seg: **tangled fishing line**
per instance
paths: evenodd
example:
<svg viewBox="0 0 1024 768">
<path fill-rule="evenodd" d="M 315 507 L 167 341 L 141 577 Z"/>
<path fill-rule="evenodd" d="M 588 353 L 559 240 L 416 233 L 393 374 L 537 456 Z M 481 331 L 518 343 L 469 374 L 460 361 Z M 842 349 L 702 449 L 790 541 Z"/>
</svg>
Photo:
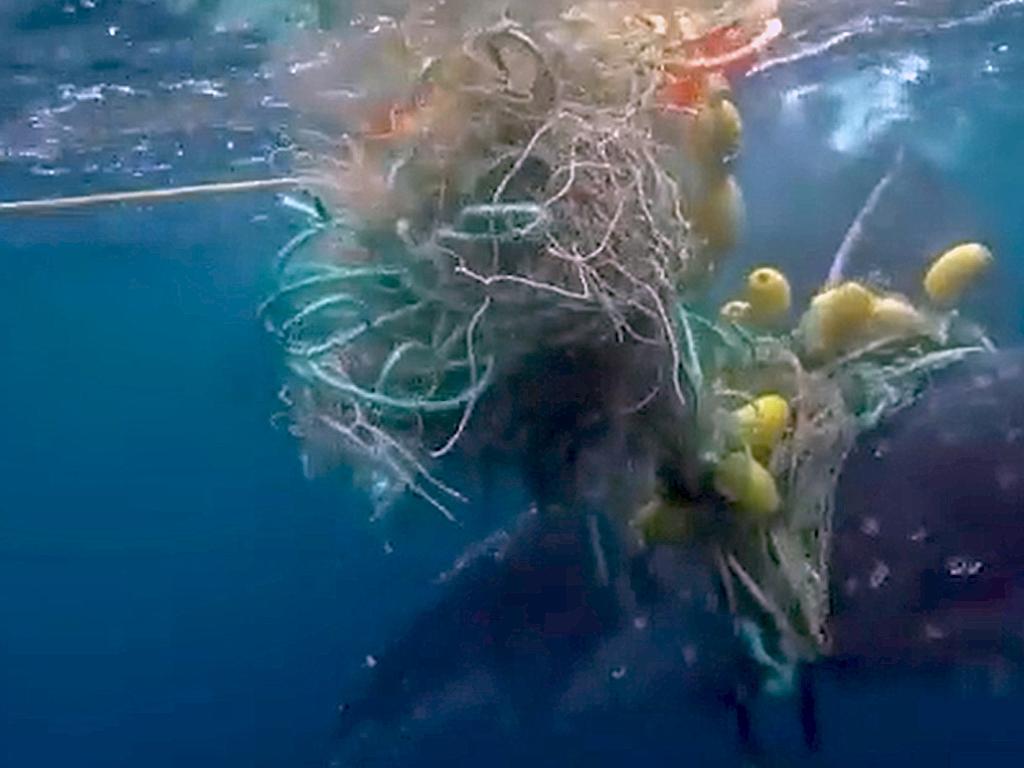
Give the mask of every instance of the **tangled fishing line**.
<svg viewBox="0 0 1024 768">
<path fill-rule="evenodd" d="M 536 346 L 610 341 L 642 344 L 669 358 L 660 383 L 685 400 L 673 306 L 698 265 L 691 244 L 683 179 L 669 172 L 672 147 L 656 139 L 652 123 L 658 81 L 654 67 L 615 68 L 600 88 L 581 88 L 550 36 L 534 35 L 508 23 L 470 37 L 456 54 L 423 63 L 405 98 L 412 115 L 390 115 L 382 132 L 345 137 L 331 154 L 318 154 L 314 187 L 321 201 L 312 226 L 282 251 L 283 288 L 264 305 L 264 317 L 285 346 L 294 380 L 290 393 L 298 432 L 312 444 L 333 445 L 367 472 L 381 512 L 407 488 L 447 515 L 462 496 L 432 475 L 431 463 L 453 451 L 488 386 Z M 416 121 L 407 133 L 401 120 Z"/>
<path fill-rule="evenodd" d="M 696 449 L 700 478 L 671 483 L 631 516 L 648 544 L 702 545 L 714 561 L 738 628 L 769 677 L 784 678 L 794 661 L 827 653 L 834 494 L 842 466 L 858 435 L 914 401 L 933 373 L 987 346 L 978 334 L 960 332 L 955 311 L 918 309 L 906 298 L 846 277 L 850 249 L 890 179 L 877 186 L 835 259 L 829 280 L 790 333 L 779 324 L 791 310 L 789 284 L 777 269 L 754 270 L 745 300 L 729 302 L 714 319 L 693 310 L 720 254 L 733 242 L 742 207 L 729 163 L 738 146 L 741 123 L 715 74 L 686 68 L 735 60 L 718 52 L 696 55 L 682 19 L 625 11 L 620 3 L 588 3 L 528 24 L 504 19 L 491 26 L 425 25 L 433 34 L 414 36 L 401 22 L 375 19 L 370 38 L 379 60 L 364 61 L 365 83 L 356 83 L 355 116 L 342 132 L 306 131 L 311 203 L 292 201 L 310 224 L 280 251 L 280 288 L 262 307 L 262 316 L 285 350 L 290 377 L 283 395 L 309 463 L 339 460 L 354 468 L 381 516 L 409 492 L 454 521 L 467 496 L 442 477 L 440 461 L 460 447 L 486 397 L 539 350 L 624 346 L 636 352 L 637 412 L 653 401 L 672 404 L 660 433 L 686 436 Z M 780 30 L 775 18 L 744 44 L 734 24 L 710 32 L 716 47 L 729 41 L 743 58 Z M 981 246 L 967 246 L 947 275 L 970 275 L 991 256 Z M 694 499 L 713 508 L 703 535 Z M 934 281 L 940 294 L 960 289 L 946 278 Z M 679 464 L 679 455 L 665 448 L 655 460 Z M 775 410 L 759 410 L 767 392 Z M 679 478 L 685 468 L 661 466 Z"/>
</svg>

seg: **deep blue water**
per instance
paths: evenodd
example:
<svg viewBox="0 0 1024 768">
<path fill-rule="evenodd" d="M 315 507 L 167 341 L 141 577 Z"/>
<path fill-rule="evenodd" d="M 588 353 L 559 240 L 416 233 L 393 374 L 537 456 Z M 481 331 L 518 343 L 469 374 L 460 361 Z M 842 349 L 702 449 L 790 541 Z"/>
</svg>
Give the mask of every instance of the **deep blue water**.
<svg viewBox="0 0 1024 768">
<path fill-rule="evenodd" d="M 311 483 L 303 477 L 292 438 L 271 424 L 280 378 L 278 353 L 256 319 L 255 309 L 272 287 L 269 264 L 298 224 L 270 193 L 146 207 L 115 207 L 43 217 L 0 219 L 0 643 L 0 767 L 65 766 L 323 766 L 333 754 L 332 733 L 345 682 L 439 589 L 430 580 L 473 534 L 430 520 L 405 533 L 365 525 L 369 509 L 343 474 Z M 741 87 L 748 139 L 741 171 L 749 212 L 748 238 L 725 272 L 724 285 L 761 258 L 781 262 L 804 292 L 819 282 L 851 219 L 901 144 L 906 156 L 887 204 L 871 222 L 858 264 L 892 273 L 897 285 L 911 285 L 926 257 L 955 238 L 983 238 L 995 247 L 1001 271 L 969 307 L 1004 342 L 1018 340 L 1024 308 L 1024 219 L 1020 192 L 1024 155 L 1024 10 L 1010 3 L 986 20 L 926 33 L 893 23 L 816 57 L 767 69 Z M 278 167 L 286 120 L 262 33 L 212 29 L 212 22 L 141 1 L 86 4 L 14 2 L 0 12 L 0 199 L 266 175 Z M 970 758 L 1007 766 L 1024 747 L 1016 726 L 1023 703 L 1017 686 L 996 697 L 984 685 L 897 678 L 822 683 L 825 765 L 892 764 L 910 759 L 944 765 Z M 652 765 L 735 760 L 729 723 L 704 723 L 695 715 L 679 727 L 689 746 L 649 745 Z M 621 764 L 637 745 L 612 732 L 593 739 L 580 764 Z M 764 712 L 783 753 L 793 753 L 794 727 L 780 708 Z M 543 763 L 543 743 L 517 754 L 489 754 L 497 764 Z M 966 18 L 983 3 L 946 3 L 945 18 Z M 862 3 L 842 17 L 856 20 L 873 7 Z M 459 764 L 465 756 L 438 754 L 437 764 Z"/>
</svg>

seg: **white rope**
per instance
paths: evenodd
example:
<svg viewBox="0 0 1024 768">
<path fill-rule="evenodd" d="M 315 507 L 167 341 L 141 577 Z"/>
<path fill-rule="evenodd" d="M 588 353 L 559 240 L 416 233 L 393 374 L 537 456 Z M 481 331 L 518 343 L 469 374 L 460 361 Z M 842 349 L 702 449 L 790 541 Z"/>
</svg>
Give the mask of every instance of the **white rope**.
<svg viewBox="0 0 1024 768">
<path fill-rule="evenodd" d="M 164 201 L 196 196 L 260 190 L 295 186 L 301 184 L 303 179 L 295 177 L 286 177 L 233 182 L 225 182 L 143 190 L 102 193 L 81 196 L 0 202 L 0 214 L 34 214 L 66 209 L 71 209 L 111 203 Z"/>
<path fill-rule="evenodd" d="M 862 239 L 865 221 L 872 215 L 879 204 L 885 191 L 891 184 L 903 160 L 904 152 L 902 146 L 889 169 L 872 190 L 866 201 L 846 233 L 842 242 L 833 259 L 826 282 L 826 286 L 833 287 L 841 283 L 848 272 L 848 263 L 852 252 Z"/>
</svg>

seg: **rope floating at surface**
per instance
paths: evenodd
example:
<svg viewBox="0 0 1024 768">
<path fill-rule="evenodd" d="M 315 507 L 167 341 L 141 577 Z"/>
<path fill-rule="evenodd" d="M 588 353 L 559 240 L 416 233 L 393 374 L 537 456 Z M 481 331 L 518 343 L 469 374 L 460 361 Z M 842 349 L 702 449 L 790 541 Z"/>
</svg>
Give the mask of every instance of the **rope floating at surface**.
<svg viewBox="0 0 1024 768">
<path fill-rule="evenodd" d="M 223 194 L 289 187 L 300 185 L 304 180 L 297 177 L 284 177 L 233 182 L 222 182 L 155 189 L 102 193 L 79 196 L 0 202 L 0 214 L 34 214 L 106 204 L 132 202 L 154 202 L 206 195 Z"/>
</svg>

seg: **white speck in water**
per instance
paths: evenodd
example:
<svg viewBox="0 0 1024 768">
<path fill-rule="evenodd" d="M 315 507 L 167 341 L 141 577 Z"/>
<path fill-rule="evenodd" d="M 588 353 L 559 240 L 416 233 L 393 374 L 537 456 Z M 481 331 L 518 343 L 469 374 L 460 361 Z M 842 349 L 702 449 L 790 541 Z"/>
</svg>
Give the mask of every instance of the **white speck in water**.
<svg viewBox="0 0 1024 768">
<path fill-rule="evenodd" d="M 928 536 L 927 530 L 922 526 L 909 535 L 909 539 L 913 542 L 920 543 L 926 540 Z"/>
<path fill-rule="evenodd" d="M 394 553 L 394 548 L 393 544 L 389 541 L 384 542 L 383 550 L 386 555 L 390 555 Z"/>
<path fill-rule="evenodd" d="M 261 98 L 260 103 L 261 107 L 271 109 L 286 109 L 290 107 L 289 102 L 267 95 Z"/>
<path fill-rule="evenodd" d="M 641 631 L 647 628 L 648 624 L 648 618 L 645 616 L 636 616 L 633 621 L 634 628 Z"/>
<path fill-rule="evenodd" d="M 954 578 L 972 577 L 978 574 L 983 568 L 983 562 L 961 555 L 949 558 L 946 562 L 947 572 Z"/>
<path fill-rule="evenodd" d="M 59 167 L 37 164 L 29 168 L 29 173 L 36 176 L 49 177 L 56 177 L 63 176 L 70 173 L 70 169 L 65 167 Z"/>
<path fill-rule="evenodd" d="M 926 623 L 924 629 L 924 634 L 926 639 L 931 641 L 942 640 L 947 636 L 946 632 L 936 625 L 930 623 Z"/>
<path fill-rule="evenodd" d="M 235 144 L 233 141 L 229 140 L 226 144 L 226 148 L 229 150 L 234 150 L 235 148 Z"/>
<path fill-rule="evenodd" d="M 627 671 L 626 667 L 622 666 L 617 666 L 611 670 L 610 676 L 614 680 L 621 680 L 627 675 Z"/>
<path fill-rule="evenodd" d="M 688 644 L 681 649 L 684 662 L 688 666 L 692 667 L 697 661 L 697 649 L 693 644 Z"/>
<path fill-rule="evenodd" d="M 115 25 L 110 25 L 107 30 L 109 36 L 114 37 L 118 35 L 120 28 Z"/>
<path fill-rule="evenodd" d="M 377 662 L 376 658 L 372 655 L 366 655 L 365 660 L 365 665 L 368 669 L 372 669 L 377 666 Z"/>
<path fill-rule="evenodd" d="M 946 429 L 940 432 L 938 438 L 940 445 L 948 447 L 954 446 L 960 441 L 959 436 L 955 431 Z"/>
<path fill-rule="evenodd" d="M 874 537 L 878 535 L 880 531 L 880 524 L 877 518 L 869 516 L 862 519 L 861 532 L 868 536 Z"/>
<path fill-rule="evenodd" d="M 1020 475 L 1016 468 L 1011 466 L 1003 465 L 996 468 L 996 481 L 999 488 L 1004 492 L 1009 491 L 1019 484 L 1020 480 Z"/>
<path fill-rule="evenodd" d="M 859 590 L 859 581 L 854 577 L 849 577 L 844 584 L 844 591 L 847 596 L 853 596 Z"/>
<path fill-rule="evenodd" d="M 295 62 L 289 66 L 289 74 L 296 75 L 308 70 L 322 67 L 330 63 L 328 57 L 322 51 L 318 58 L 308 61 Z"/>
<path fill-rule="evenodd" d="M 995 53 L 1006 53 L 1009 49 L 1009 45 L 1004 43 L 996 46 L 995 49 Z"/>
<path fill-rule="evenodd" d="M 788 90 L 783 94 L 783 99 L 786 104 L 793 104 L 821 90 L 821 84 L 817 83 L 812 83 L 795 87 Z"/>
<path fill-rule="evenodd" d="M 878 589 L 887 581 L 891 572 L 887 564 L 881 561 L 877 561 L 874 566 L 869 575 L 869 584 L 872 589 Z"/>
</svg>

